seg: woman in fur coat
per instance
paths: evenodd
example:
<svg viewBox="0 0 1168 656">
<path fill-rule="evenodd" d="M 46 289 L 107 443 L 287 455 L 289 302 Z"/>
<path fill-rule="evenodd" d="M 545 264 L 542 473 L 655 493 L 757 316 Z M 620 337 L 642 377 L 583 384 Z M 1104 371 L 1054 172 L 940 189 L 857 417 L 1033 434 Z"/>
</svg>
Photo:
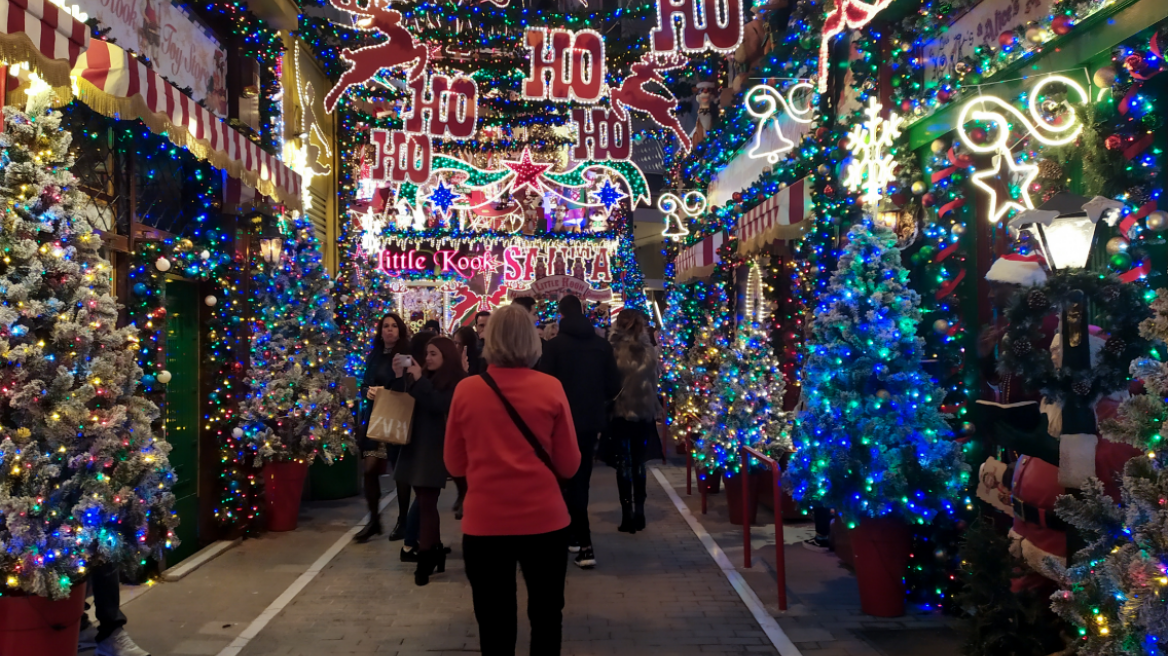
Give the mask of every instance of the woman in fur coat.
<svg viewBox="0 0 1168 656">
<path fill-rule="evenodd" d="M 620 312 L 609 338 L 612 345 L 622 380 L 622 389 L 614 401 L 610 428 L 611 450 L 611 465 L 616 469 L 619 495 L 622 509 L 622 522 L 618 529 L 623 532 L 634 533 L 645 528 L 644 502 L 646 495 L 646 461 L 662 457 L 661 443 L 656 427 L 656 421 L 661 411 L 658 393 L 659 357 L 657 349 L 651 342 L 645 314 L 631 309 Z"/>
</svg>

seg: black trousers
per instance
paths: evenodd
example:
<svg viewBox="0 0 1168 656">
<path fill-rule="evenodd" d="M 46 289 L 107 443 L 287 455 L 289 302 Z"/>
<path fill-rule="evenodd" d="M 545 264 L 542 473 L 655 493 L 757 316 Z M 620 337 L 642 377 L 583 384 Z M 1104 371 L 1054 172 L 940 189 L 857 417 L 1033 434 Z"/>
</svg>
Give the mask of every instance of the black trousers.
<svg viewBox="0 0 1168 656">
<path fill-rule="evenodd" d="M 645 467 L 648 439 L 658 439 L 655 423 L 651 421 L 633 421 L 621 418 L 613 418 L 610 429 L 614 445 L 615 457 L 614 465 L 616 470 L 619 497 L 622 506 L 633 503 L 639 508 L 643 506 L 646 496 L 646 471 Z"/>
<path fill-rule="evenodd" d="M 127 618 L 120 610 L 120 579 L 118 564 L 108 563 L 91 567 L 89 580 L 98 627 L 97 638 L 98 643 L 107 638 L 116 630 L 126 624 Z M 80 625 L 84 628 L 89 625 L 88 615 L 83 613 Z"/>
<path fill-rule="evenodd" d="M 588 509 L 590 482 L 593 466 L 593 458 L 598 438 L 596 434 L 588 435 L 577 433 L 578 444 L 581 454 L 581 464 L 575 475 L 563 483 L 563 494 L 571 519 L 569 530 L 570 539 L 582 547 L 591 546 L 591 541 Z"/>
<path fill-rule="evenodd" d="M 567 528 L 549 533 L 517 536 L 481 536 L 463 535 L 463 553 L 467 576 L 471 585 L 474 611 L 479 628 L 481 655 L 486 656 L 514 656 L 517 636 L 517 602 L 516 565 L 522 570 L 528 595 L 527 613 L 531 626 L 530 656 L 559 656 L 561 649 L 562 617 L 567 560 Z"/>
</svg>

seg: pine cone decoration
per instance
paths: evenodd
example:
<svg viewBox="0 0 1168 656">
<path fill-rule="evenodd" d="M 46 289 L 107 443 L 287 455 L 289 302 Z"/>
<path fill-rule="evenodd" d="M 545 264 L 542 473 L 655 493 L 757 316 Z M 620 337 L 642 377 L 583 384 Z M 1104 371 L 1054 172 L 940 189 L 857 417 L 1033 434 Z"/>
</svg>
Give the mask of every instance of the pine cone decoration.
<svg viewBox="0 0 1168 656">
<path fill-rule="evenodd" d="M 1022 339 L 1014 342 L 1012 345 L 1012 350 L 1015 355 L 1021 357 L 1031 352 L 1033 347 L 1030 341 L 1026 339 Z"/>
<path fill-rule="evenodd" d="M 1027 301 L 1029 308 L 1036 311 L 1040 311 L 1049 308 L 1050 304 L 1049 299 L 1043 291 L 1038 290 L 1031 292 L 1028 296 Z"/>
<path fill-rule="evenodd" d="M 1146 185 L 1138 185 L 1128 190 L 1129 202 L 1137 207 L 1141 207 L 1149 202 L 1151 199 L 1150 191 Z"/>
<path fill-rule="evenodd" d="M 1108 339 L 1103 348 L 1104 352 L 1109 354 L 1116 355 L 1120 354 L 1126 348 L 1126 342 L 1121 338 L 1113 337 Z"/>
<path fill-rule="evenodd" d="M 1057 180 L 1061 180 L 1064 175 L 1063 167 L 1056 161 L 1049 159 L 1043 159 L 1038 164 L 1038 169 L 1040 177 L 1047 179 Z"/>
<path fill-rule="evenodd" d="M 1072 391 L 1079 396 L 1087 396 L 1091 391 L 1091 384 L 1084 381 L 1080 381 L 1072 384 Z"/>
</svg>

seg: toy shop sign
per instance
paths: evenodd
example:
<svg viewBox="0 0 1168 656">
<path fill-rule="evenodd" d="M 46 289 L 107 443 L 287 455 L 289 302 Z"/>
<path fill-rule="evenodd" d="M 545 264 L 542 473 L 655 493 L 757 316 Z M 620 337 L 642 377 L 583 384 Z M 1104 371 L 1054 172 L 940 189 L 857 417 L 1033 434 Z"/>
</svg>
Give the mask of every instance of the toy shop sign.
<svg viewBox="0 0 1168 656">
<path fill-rule="evenodd" d="M 225 52 L 209 31 L 184 9 L 166 0 L 84 0 L 82 9 L 109 31 L 108 37 L 124 49 L 141 53 L 153 61 L 153 70 L 164 76 L 178 88 L 190 88 L 192 99 L 204 102 L 211 112 L 221 117 L 227 115 L 226 68 Z"/>
<path fill-rule="evenodd" d="M 1016 26 L 1039 20 L 1049 15 L 1055 0 L 984 0 L 953 21 L 948 30 L 942 30 L 938 37 L 924 46 L 922 56 L 925 67 L 925 78 L 927 86 L 944 82 L 947 78 L 954 79 L 958 77 L 956 65 L 968 56 L 972 56 L 977 46 L 992 45 L 995 49 L 1002 45 L 1003 34 L 1011 34 Z M 1010 41 L 1011 45 L 1018 48 L 1024 45 Z"/>
<path fill-rule="evenodd" d="M 592 283 L 607 283 L 612 281 L 611 260 L 616 248 L 616 242 L 572 240 L 477 248 L 467 245 L 453 245 L 446 247 L 440 243 L 408 243 L 389 245 L 380 252 L 377 268 L 391 276 L 398 277 L 405 275 L 411 277 L 428 276 L 443 278 L 457 277 L 468 280 L 480 274 L 499 275 L 499 282 L 512 287 L 528 286 L 538 279 L 557 275 L 578 276 Z"/>
</svg>

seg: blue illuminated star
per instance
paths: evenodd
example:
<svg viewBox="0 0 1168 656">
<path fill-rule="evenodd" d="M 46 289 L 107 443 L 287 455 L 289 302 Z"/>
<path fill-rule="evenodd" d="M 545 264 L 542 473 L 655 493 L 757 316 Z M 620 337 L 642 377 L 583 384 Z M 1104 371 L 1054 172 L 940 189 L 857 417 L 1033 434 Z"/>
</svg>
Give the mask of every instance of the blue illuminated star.
<svg viewBox="0 0 1168 656">
<path fill-rule="evenodd" d="M 450 187 L 446 187 L 441 180 L 438 185 L 434 190 L 429 197 L 429 201 L 443 213 L 449 213 L 451 207 L 455 201 L 461 197 L 461 195 L 454 193 Z"/>
<path fill-rule="evenodd" d="M 621 199 L 628 197 L 627 194 L 622 193 L 619 188 L 612 185 L 611 180 L 605 179 L 603 187 L 596 193 L 596 197 L 604 206 L 606 210 L 611 211 L 612 207 L 619 203 Z"/>
</svg>

